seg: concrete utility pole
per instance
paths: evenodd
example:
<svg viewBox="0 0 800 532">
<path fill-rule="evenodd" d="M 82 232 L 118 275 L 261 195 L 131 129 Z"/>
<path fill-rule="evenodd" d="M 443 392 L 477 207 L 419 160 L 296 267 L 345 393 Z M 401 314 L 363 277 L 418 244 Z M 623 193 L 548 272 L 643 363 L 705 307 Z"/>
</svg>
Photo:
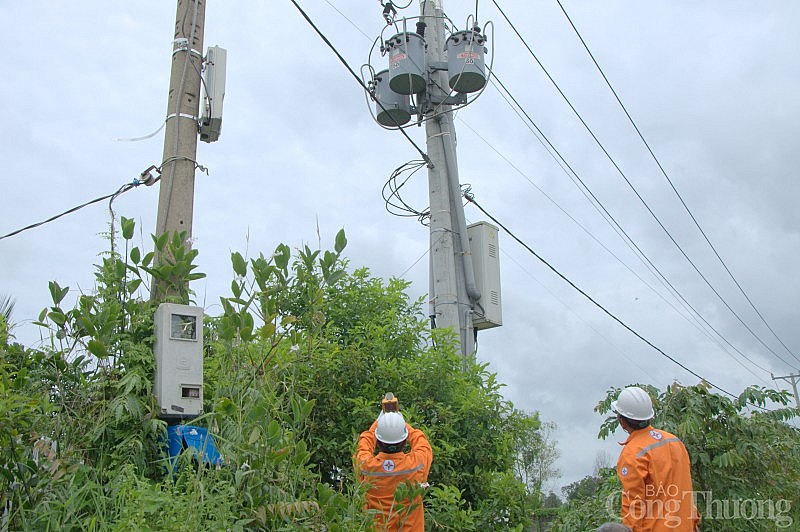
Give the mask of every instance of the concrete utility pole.
<svg viewBox="0 0 800 532">
<path fill-rule="evenodd" d="M 780 379 L 789 382 L 792 386 L 797 407 L 800 408 L 800 397 L 798 394 L 798 382 L 800 379 L 800 374 L 789 374 L 791 375 L 775 377 L 774 375 L 771 375 L 773 380 L 778 380 Z"/>
<path fill-rule="evenodd" d="M 452 327 L 459 335 L 461 353 L 466 357 L 475 353 L 475 339 L 472 315 L 472 303 L 481 298 L 476 289 L 463 209 L 456 156 L 455 135 L 451 106 L 443 103 L 449 92 L 446 70 L 442 70 L 442 65 L 447 65 L 444 50 L 444 21 L 441 0 L 421 0 L 422 19 L 428 29 L 425 35 L 427 46 L 426 56 L 431 75 L 423 103 L 426 122 L 427 152 L 433 167 L 429 167 L 430 227 L 430 296 L 431 315 L 436 327 L 443 328 Z"/>
<path fill-rule="evenodd" d="M 198 134 L 198 117 L 200 100 L 203 39 L 204 34 L 205 0 L 178 0 L 176 17 L 162 166 L 157 218 L 156 235 L 185 231 L 187 236 L 185 247 L 189 247 L 192 234 L 193 202 Z M 162 301 L 168 296 L 167 289 L 154 283 L 151 297 L 155 301 Z M 157 262 L 163 259 L 156 256 Z"/>
</svg>

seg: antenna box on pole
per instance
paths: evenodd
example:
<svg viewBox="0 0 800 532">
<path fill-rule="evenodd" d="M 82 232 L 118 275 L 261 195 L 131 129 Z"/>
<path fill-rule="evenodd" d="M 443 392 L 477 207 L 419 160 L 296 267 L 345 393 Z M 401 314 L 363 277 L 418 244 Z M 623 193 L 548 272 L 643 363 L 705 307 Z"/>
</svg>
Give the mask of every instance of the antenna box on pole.
<svg viewBox="0 0 800 532">
<path fill-rule="evenodd" d="M 206 97 L 202 105 L 202 113 L 200 123 L 200 140 L 209 143 L 218 140 L 220 135 L 225 91 L 226 71 L 226 50 L 218 46 L 208 47 L 205 60 L 205 74 L 203 80 L 203 86 Z"/>
</svg>

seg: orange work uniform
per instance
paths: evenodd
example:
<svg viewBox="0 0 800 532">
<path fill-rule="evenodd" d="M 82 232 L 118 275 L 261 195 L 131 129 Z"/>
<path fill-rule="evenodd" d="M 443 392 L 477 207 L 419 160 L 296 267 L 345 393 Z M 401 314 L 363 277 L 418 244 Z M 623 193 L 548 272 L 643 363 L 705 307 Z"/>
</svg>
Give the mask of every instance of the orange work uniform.
<svg viewBox="0 0 800 532">
<path fill-rule="evenodd" d="M 695 530 L 699 517 L 693 502 L 693 490 L 689 456 L 683 443 L 673 434 L 649 427 L 632 431 L 624 444 L 617 465 L 617 473 L 623 488 L 621 504 L 622 522 L 634 532 L 690 532 Z"/>
<path fill-rule="evenodd" d="M 394 496 L 395 490 L 400 483 L 411 481 L 415 486 L 426 482 L 433 459 L 432 449 L 423 432 L 406 424 L 408 432 L 408 442 L 411 448 L 410 452 L 385 453 L 381 452 L 375 453 L 377 439 L 375 435 L 377 421 L 366 431 L 362 432 L 359 438 L 357 452 L 358 474 L 361 480 L 370 483 L 366 496 L 367 508 L 380 511 L 375 517 L 376 530 L 385 531 L 404 531 L 423 532 L 425 528 L 424 523 L 424 512 L 421 497 L 417 497 L 413 502 L 409 501 L 396 502 Z"/>
</svg>

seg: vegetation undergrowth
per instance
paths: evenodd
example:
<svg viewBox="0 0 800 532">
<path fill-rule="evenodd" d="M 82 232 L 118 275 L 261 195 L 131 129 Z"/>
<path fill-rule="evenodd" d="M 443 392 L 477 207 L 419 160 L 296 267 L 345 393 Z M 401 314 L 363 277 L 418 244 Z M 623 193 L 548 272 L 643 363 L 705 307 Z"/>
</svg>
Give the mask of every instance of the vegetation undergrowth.
<svg viewBox="0 0 800 532">
<path fill-rule="evenodd" d="M 332 250 L 292 249 L 280 244 L 272 254 L 248 258 L 232 252 L 231 295 L 221 298 L 222 314 L 204 320 L 204 414 L 189 423 L 209 429 L 224 460 L 215 466 L 186 451 L 171 471 L 165 446 L 167 423 L 159 418 L 154 396 L 153 319 L 155 309 L 147 290 L 156 283 L 172 288 L 180 304 L 189 302 L 188 281 L 204 277 L 196 271 L 197 250 L 186 250 L 182 234 L 154 236 L 154 253 L 133 246 L 134 222 L 122 217 L 121 228 L 124 249 L 110 251 L 96 267 L 94 292 L 77 294 L 51 281 L 51 303 L 37 319 L 51 340 L 44 347 L 32 348 L 15 343 L 5 316 L 0 318 L 0 530 L 53 530 L 370 530 L 371 516 L 363 509 L 365 488 L 353 476 L 352 456 L 358 434 L 372 423 L 386 390 L 398 394 L 405 417 L 428 434 L 436 455 L 424 498 L 427 528 L 434 530 L 526 529 L 542 499 L 541 484 L 556 457 L 553 444 L 545 437 L 537 414 L 522 413 L 502 397 L 501 386 L 485 364 L 462 360 L 445 331 L 428 329 L 421 302 L 408 300 L 405 280 L 373 278 L 365 267 L 351 271 L 341 254 L 347 244 L 343 230 L 337 234 Z"/>
</svg>

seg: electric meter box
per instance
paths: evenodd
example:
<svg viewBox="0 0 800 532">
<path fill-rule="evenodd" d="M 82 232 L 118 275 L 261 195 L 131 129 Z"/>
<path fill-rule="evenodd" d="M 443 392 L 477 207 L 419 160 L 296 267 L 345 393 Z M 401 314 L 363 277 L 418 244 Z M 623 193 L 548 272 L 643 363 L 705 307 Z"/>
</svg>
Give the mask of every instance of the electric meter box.
<svg viewBox="0 0 800 532">
<path fill-rule="evenodd" d="M 498 234 L 498 228 L 486 222 L 478 222 L 467 227 L 476 286 L 482 296 L 475 307 L 473 317 L 473 325 L 476 330 L 481 330 L 501 326 L 502 319 Z"/>
<path fill-rule="evenodd" d="M 220 136 L 223 110 L 223 102 L 225 93 L 226 71 L 226 63 L 227 53 L 225 49 L 218 46 L 214 46 L 207 49 L 205 65 L 205 73 L 203 86 L 206 97 L 202 103 L 202 114 L 199 127 L 200 141 L 211 142 L 217 141 Z"/>
<path fill-rule="evenodd" d="M 155 337 L 154 352 L 156 365 L 154 391 L 162 419 L 185 419 L 202 415 L 203 396 L 203 309 L 199 307 L 169 303 L 161 303 L 155 313 L 154 328 Z"/>
</svg>

